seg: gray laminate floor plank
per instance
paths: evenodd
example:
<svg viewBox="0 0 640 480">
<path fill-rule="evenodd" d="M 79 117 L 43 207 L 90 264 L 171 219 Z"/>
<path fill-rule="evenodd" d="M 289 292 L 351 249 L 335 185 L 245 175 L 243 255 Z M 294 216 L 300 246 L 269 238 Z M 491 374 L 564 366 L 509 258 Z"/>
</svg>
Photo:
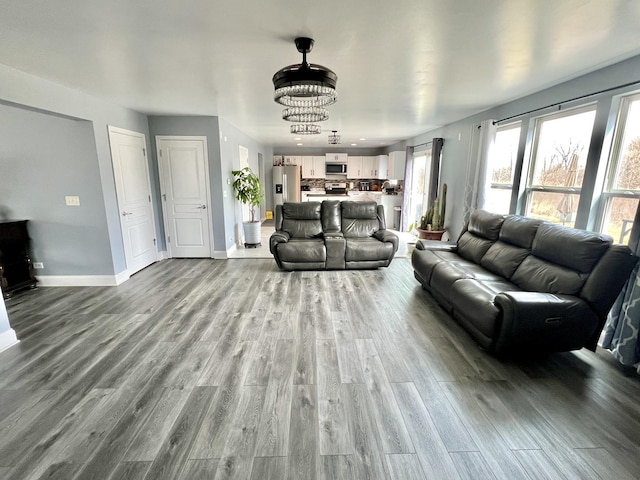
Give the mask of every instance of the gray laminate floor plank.
<svg viewBox="0 0 640 480">
<path fill-rule="evenodd" d="M 427 480 L 421 467 L 420 462 L 416 454 L 387 454 L 386 459 L 389 469 L 389 476 L 391 480 Z"/>
<path fill-rule="evenodd" d="M 157 436 L 164 440 L 145 478 L 149 480 L 174 480 L 180 477 L 181 473 L 184 469 L 189 455 L 203 421 L 211 407 L 212 401 L 216 392 L 217 387 L 195 387 L 190 394 L 179 415 L 167 434 Z"/>
<path fill-rule="evenodd" d="M 292 395 L 291 415 L 289 441 L 288 469 L 286 478 L 290 480 L 316 480 L 319 463 L 317 391 L 315 385 L 294 385 Z"/>
<path fill-rule="evenodd" d="M 408 258 L 395 258 L 390 267 L 376 270 L 281 272 L 271 259 L 170 259 L 157 262 L 116 287 L 42 287 L 17 294 L 6 302 L 11 324 L 22 342 L 0 354 L 0 479 L 21 480 L 93 478 L 131 480 L 154 477 L 190 480 L 233 478 L 341 479 L 382 478 L 487 478 L 525 480 L 539 478 L 592 479 L 640 477 L 640 376 L 623 369 L 607 351 L 575 351 L 524 359 L 498 359 L 484 352 L 415 280 Z"/>
<path fill-rule="evenodd" d="M 276 345 L 270 376 L 266 389 L 264 405 L 259 424 L 256 449 L 256 456 L 263 457 L 279 457 L 288 455 L 291 407 L 294 367 L 294 356 L 295 348 L 292 340 L 279 340 Z"/>
<path fill-rule="evenodd" d="M 403 416 L 417 455 L 424 472 L 428 478 L 436 478 L 459 479 L 459 475 L 446 448 L 417 391 L 412 383 L 393 383 L 392 388 Z"/>
<path fill-rule="evenodd" d="M 345 408 L 344 397 L 344 384 L 341 384 L 335 342 L 331 340 L 318 340 L 316 348 L 318 371 L 318 387 L 317 391 L 318 399 L 319 449 L 320 455 L 332 455 L 351 454 L 353 450 Z"/>
<path fill-rule="evenodd" d="M 376 419 L 377 429 L 381 443 L 381 447 L 385 453 L 411 453 L 415 451 L 400 411 L 378 354 L 375 344 L 372 340 L 357 340 L 356 343 L 368 391 L 371 397 L 372 413 Z"/>
</svg>

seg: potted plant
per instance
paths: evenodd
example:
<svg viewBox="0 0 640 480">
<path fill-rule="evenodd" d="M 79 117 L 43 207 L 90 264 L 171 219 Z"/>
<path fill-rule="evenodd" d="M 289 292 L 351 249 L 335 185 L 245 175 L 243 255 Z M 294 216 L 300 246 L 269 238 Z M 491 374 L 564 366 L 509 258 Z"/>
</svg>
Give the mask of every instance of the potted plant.
<svg viewBox="0 0 640 480">
<path fill-rule="evenodd" d="M 420 239 L 437 240 L 441 240 L 442 236 L 445 232 L 444 224 L 446 211 L 446 203 L 447 185 L 443 183 L 441 196 L 436 198 L 433 205 L 429 207 L 421 218 L 420 224 L 417 229 L 418 233 Z"/>
<path fill-rule="evenodd" d="M 251 246 L 253 247 L 261 245 L 261 224 L 260 219 L 256 220 L 255 215 L 255 207 L 260 206 L 264 198 L 264 191 L 259 177 L 253 173 L 249 167 L 245 167 L 241 169 L 232 171 L 234 178 L 233 186 L 235 193 L 235 198 L 250 208 L 250 221 L 243 222 L 243 226 L 245 242 L 246 247 Z"/>
</svg>

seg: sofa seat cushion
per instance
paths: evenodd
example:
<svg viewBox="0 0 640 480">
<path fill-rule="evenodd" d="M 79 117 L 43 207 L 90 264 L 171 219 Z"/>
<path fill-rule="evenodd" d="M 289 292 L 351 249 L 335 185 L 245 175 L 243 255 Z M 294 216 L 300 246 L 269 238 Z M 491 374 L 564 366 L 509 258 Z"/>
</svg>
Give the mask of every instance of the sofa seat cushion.
<svg viewBox="0 0 640 480">
<path fill-rule="evenodd" d="M 472 279 L 480 281 L 495 282 L 499 282 L 504 280 L 503 278 L 486 270 L 482 267 L 466 260 L 461 259 L 455 262 L 443 262 L 436 265 L 431 276 L 430 284 L 431 288 L 437 291 L 443 296 L 450 299 L 451 289 L 456 281 L 463 279 Z"/>
<path fill-rule="evenodd" d="M 450 262 L 460 258 L 456 253 L 443 251 L 425 250 L 416 250 L 412 254 L 411 259 L 412 265 L 414 269 L 422 279 L 423 282 L 429 284 L 434 267 L 441 262 Z"/>
<path fill-rule="evenodd" d="M 326 249 L 323 239 L 300 239 L 292 238 L 288 243 L 278 244 L 278 252 L 280 259 L 284 262 L 296 262 L 301 263 L 326 262 Z"/>
<path fill-rule="evenodd" d="M 371 237 L 366 238 L 346 238 L 345 262 L 386 260 L 392 257 L 394 253 L 394 248 L 392 243 L 388 242 L 383 242 Z"/>
<path fill-rule="evenodd" d="M 521 291 L 517 286 L 505 280 L 497 278 L 493 280 L 462 279 L 453 283 L 450 295 L 450 300 L 457 317 L 464 319 L 466 323 L 470 324 L 484 336 L 491 339 L 495 338 L 495 334 L 497 326 L 496 322 L 500 315 L 500 310 L 494 302 L 496 295 L 506 291 Z"/>
</svg>

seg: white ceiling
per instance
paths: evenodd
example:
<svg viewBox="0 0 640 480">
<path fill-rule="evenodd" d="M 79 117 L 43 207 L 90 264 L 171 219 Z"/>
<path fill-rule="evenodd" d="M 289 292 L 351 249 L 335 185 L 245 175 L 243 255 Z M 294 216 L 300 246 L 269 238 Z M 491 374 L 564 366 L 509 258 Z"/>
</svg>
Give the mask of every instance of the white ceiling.
<svg viewBox="0 0 640 480">
<path fill-rule="evenodd" d="M 640 0 L 272 0 L 66 0 L 62 1 L 4 0 L 0 16 L 0 63 L 89 93 L 147 114 L 219 115 L 255 139 L 274 146 L 295 145 L 288 123 L 281 119 L 281 106 L 273 102 L 271 76 L 282 67 L 301 61 L 292 39 L 308 35 L 316 40 L 308 60 L 328 67 L 338 74 L 338 102 L 330 108 L 330 119 L 322 124 L 324 134 L 303 137 L 304 146 L 326 146 L 329 130 L 338 130 L 347 146 L 352 142 L 364 147 L 385 146 L 640 53 Z"/>
</svg>

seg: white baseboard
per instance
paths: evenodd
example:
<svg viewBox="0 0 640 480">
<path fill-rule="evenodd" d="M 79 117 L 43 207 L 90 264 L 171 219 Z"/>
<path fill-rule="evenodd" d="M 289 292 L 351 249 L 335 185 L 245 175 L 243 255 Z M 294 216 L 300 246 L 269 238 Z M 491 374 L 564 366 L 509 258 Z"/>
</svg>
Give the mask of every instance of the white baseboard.
<svg viewBox="0 0 640 480">
<path fill-rule="evenodd" d="M 158 254 L 158 261 L 160 261 L 165 260 L 169 258 L 168 253 L 166 250 L 164 251 L 159 251 Z"/>
<path fill-rule="evenodd" d="M 37 276 L 39 286 L 47 287 L 70 286 L 116 286 L 129 279 L 130 275 L 126 270 L 116 275 L 51 275 Z"/>
<path fill-rule="evenodd" d="M 5 350 L 18 343 L 19 341 L 14 330 L 11 328 L 1 333 L 0 334 L 0 352 Z"/>
</svg>

